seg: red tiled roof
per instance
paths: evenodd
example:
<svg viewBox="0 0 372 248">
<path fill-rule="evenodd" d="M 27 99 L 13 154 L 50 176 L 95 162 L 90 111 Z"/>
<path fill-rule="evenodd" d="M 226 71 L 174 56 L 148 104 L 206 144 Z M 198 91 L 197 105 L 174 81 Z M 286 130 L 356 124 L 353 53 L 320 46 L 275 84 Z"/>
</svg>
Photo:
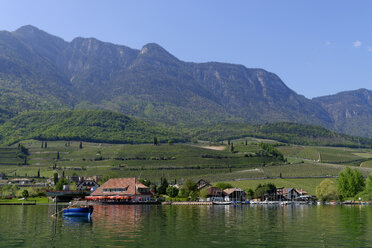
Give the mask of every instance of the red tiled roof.
<svg viewBox="0 0 372 248">
<path fill-rule="evenodd" d="M 94 196 L 118 195 L 130 196 L 135 195 L 147 195 L 152 194 L 149 192 L 144 192 L 142 193 L 138 191 L 139 188 L 143 189 L 147 189 L 150 188 L 146 186 L 141 183 L 135 178 L 117 178 L 113 179 L 110 179 L 101 186 L 94 191 L 91 195 Z M 126 191 L 122 192 L 103 192 L 103 189 L 114 189 L 117 188 L 126 188 Z"/>
</svg>

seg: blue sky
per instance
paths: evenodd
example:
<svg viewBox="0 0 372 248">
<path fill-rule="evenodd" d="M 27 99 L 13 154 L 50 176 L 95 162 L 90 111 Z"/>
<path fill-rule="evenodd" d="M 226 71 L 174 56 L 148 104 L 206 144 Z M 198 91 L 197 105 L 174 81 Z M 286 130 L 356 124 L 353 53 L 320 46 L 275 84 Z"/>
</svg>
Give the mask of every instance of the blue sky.
<svg viewBox="0 0 372 248">
<path fill-rule="evenodd" d="M 198 62 L 216 61 L 241 64 L 251 68 L 263 68 L 279 75 L 288 87 L 309 98 L 336 93 L 340 91 L 364 88 L 372 89 L 372 34 L 371 30 L 372 18 L 372 1 L 298 0 L 268 1 L 263 0 L 251 1 L 194 0 L 180 1 L 168 0 L 149 1 L 135 0 L 131 1 L 117 0 L 106 1 L 90 0 L 83 1 L 71 0 L 35 0 L 31 1 L 3 0 L 0 4 L 0 30 L 12 31 L 23 25 L 31 24 L 41 29 L 70 41 L 77 36 L 88 37 L 95 37 L 101 40 L 140 49 L 144 45 L 154 41 L 182 60 Z"/>
</svg>

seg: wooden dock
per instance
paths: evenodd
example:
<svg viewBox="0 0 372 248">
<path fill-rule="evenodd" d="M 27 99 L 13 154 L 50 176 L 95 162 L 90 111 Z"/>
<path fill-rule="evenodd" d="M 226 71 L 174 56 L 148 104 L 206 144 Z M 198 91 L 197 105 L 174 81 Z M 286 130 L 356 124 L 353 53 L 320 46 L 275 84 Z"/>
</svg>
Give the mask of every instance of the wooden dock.
<svg viewBox="0 0 372 248">
<path fill-rule="evenodd" d="M 23 202 L 17 203 L 13 203 L 7 202 L 9 203 L 3 202 L 5 203 L 0 203 L 0 205 L 36 205 L 36 202 L 32 202 L 22 203 Z"/>
</svg>

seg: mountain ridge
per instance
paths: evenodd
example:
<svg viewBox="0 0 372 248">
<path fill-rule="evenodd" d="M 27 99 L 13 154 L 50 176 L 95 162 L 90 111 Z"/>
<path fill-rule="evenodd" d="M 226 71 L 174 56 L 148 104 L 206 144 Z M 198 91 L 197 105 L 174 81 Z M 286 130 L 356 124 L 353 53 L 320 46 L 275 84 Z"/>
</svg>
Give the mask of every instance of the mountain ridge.
<svg viewBox="0 0 372 248">
<path fill-rule="evenodd" d="M 149 121 L 177 125 L 197 126 L 223 122 L 263 123 L 268 122 L 294 122 L 318 125 L 338 131 L 344 130 L 358 134 L 358 130 L 345 128 L 341 118 L 325 102 L 326 98 L 308 99 L 292 90 L 275 74 L 259 68 L 247 68 L 243 65 L 215 62 L 196 63 L 181 61 L 155 42 L 146 44 L 140 49 L 133 49 L 126 46 L 101 41 L 94 38 L 76 37 L 70 43 L 30 25 L 26 25 L 12 32 L 0 31 L 0 123 L 25 110 L 99 109 L 115 111 Z M 370 136 L 369 131 L 362 131 L 363 135 Z M 367 120 L 372 119 L 368 109 Z M 14 102 L 20 102 L 19 106 L 12 106 Z"/>
</svg>

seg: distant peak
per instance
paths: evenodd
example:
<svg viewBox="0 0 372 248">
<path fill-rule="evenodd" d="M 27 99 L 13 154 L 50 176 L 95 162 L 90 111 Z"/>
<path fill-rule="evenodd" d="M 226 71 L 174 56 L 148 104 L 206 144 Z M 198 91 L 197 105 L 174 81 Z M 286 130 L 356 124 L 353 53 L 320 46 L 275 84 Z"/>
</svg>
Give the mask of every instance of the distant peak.
<svg viewBox="0 0 372 248">
<path fill-rule="evenodd" d="M 23 33 L 28 32 L 26 33 L 33 32 L 41 32 L 41 30 L 34 26 L 30 25 L 26 25 L 24 26 L 23 26 L 17 29 L 15 32 L 19 33 Z"/>
<path fill-rule="evenodd" d="M 148 56 L 153 57 L 166 57 L 174 59 L 178 61 L 178 59 L 162 47 L 159 45 L 155 43 L 149 43 L 145 45 L 144 45 L 140 51 L 140 55 Z"/>
<path fill-rule="evenodd" d="M 145 54 L 151 52 L 163 52 L 168 53 L 164 48 L 159 45 L 155 43 L 149 43 L 145 45 L 144 45 L 141 50 L 140 52 L 141 54 Z"/>
</svg>

